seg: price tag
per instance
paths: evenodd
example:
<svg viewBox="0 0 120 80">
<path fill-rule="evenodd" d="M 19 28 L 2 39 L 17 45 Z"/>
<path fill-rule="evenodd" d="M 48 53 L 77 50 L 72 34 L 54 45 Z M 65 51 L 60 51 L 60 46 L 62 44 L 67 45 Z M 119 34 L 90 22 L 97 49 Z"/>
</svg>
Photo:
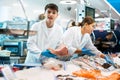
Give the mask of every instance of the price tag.
<svg viewBox="0 0 120 80">
<path fill-rule="evenodd" d="M 2 72 L 4 76 L 5 80 L 14 80 L 16 77 L 14 73 L 10 67 L 11 66 L 6 65 L 5 67 L 1 69 Z"/>
</svg>

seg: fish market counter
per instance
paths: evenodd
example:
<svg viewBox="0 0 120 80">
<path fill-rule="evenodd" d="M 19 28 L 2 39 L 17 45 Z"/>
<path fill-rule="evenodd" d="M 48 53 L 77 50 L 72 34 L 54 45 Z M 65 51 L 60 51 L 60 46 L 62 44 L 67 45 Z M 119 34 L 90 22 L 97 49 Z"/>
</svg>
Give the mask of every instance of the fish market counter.
<svg viewBox="0 0 120 80">
<path fill-rule="evenodd" d="M 65 62 L 56 60 L 54 59 L 49 59 L 45 62 L 44 62 L 43 66 L 42 66 L 38 64 L 38 66 L 29 68 L 27 69 L 24 68 L 23 70 L 19 70 L 15 72 L 14 73 L 16 77 L 17 78 L 12 80 L 120 80 L 120 68 L 118 67 L 119 68 L 114 68 L 114 67 L 109 65 L 109 67 L 107 64 L 107 68 L 105 64 L 103 67 L 104 61 L 104 60 L 99 58 L 99 59 L 92 57 L 82 57 L 80 58 L 74 59 L 70 61 Z M 115 58 L 113 59 L 117 62 L 115 63 L 119 63 L 120 59 L 120 58 Z M 0 80 L 2 80 L 1 78 Z"/>
</svg>

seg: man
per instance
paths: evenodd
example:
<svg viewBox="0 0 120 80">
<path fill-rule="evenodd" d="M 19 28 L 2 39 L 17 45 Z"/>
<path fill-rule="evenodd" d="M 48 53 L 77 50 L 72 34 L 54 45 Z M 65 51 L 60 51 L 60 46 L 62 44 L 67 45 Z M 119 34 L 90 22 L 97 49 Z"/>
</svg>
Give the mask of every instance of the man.
<svg viewBox="0 0 120 80">
<path fill-rule="evenodd" d="M 107 33 L 105 37 L 102 41 L 101 45 L 102 47 L 101 48 L 102 50 L 101 51 L 106 54 L 108 54 L 109 51 L 111 53 L 113 49 L 114 46 L 112 46 L 116 44 L 115 43 L 112 39 L 113 38 L 113 34 L 114 33 L 110 32 L 108 33 Z"/>
<path fill-rule="evenodd" d="M 28 52 L 27 55 L 25 62 L 26 63 L 40 63 L 40 60 L 39 59 L 41 55 L 41 52 L 49 48 L 49 47 L 55 49 L 57 45 L 63 34 L 63 30 L 62 27 L 56 24 L 55 21 L 58 16 L 58 6 L 56 4 L 50 3 L 51 4 L 47 4 L 45 7 L 45 18 L 44 20 L 34 24 L 32 27 L 32 31 L 33 30 L 37 31 L 37 34 L 33 36 L 31 36 L 28 38 L 27 45 Z"/>
</svg>

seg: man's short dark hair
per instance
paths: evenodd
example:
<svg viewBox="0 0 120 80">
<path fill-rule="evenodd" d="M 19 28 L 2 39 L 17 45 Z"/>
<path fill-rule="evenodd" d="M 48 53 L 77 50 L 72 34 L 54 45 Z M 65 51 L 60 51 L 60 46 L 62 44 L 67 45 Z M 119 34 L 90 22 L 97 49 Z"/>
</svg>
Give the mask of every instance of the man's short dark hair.
<svg viewBox="0 0 120 80">
<path fill-rule="evenodd" d="M 113 34 L 112 32 L 108 32 L 106 35 L 106 36 L 110 35 L 114 35 Z"/>
<path fill-rule="evenodd" d="M 58 6 L 57 5 L 53 3 L 50 3 L 45 6 L 45 11 L 49 8 L 53 10 L 56 10 L 58 13 Z"/>
</svg>

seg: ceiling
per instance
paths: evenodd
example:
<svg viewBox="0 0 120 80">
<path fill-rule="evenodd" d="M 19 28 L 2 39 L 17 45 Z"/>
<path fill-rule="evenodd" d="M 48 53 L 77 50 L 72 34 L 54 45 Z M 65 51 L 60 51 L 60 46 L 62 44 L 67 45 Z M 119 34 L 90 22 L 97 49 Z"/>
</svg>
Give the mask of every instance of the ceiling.
<svg viewBox="0 0 120 80">
<path fill-rule="evenodd" d="M 116 20 L 120 20 L 120 14 L 106 1 L 108 0 L 95 0 L 95 2 L 92 1 L 94 0 L 89 0 L 92 7 L 93 5 L 94 9 L 95 7 L 97 11 L 95 11 L 101 15 L 100 17 L 110 17 Z M 114 0 L 114 1 L 115 1 L 116 0 Z"/>
<path fill-rule="evenodd" d="M 31 0 L 22 0 L 26 13 L 27 17 L 31 19 L 38 17 L 38 14 L 44 13 L 44 6 L 48 3 L 56 3 L 59 7 L 60 12 L 59 10 L 60 17 L 63 17 L 65 19 L 75 19 L 76 15 L 76 11 L 75 10 L 77 6 L 78 3 L 79 4 L 81 4 L 81 0 L 75 0 L 77 1 L 77 4 L 76 4 L 71 4 L 73 5 L 67 4 L 66 5 L 64 4 L 65 5 L 58 3 L 61 1 L 59 0 L 33 0 L 35 1 Z M 87 1 L 89 2 L 89 6 L 90 6 L 96 9 L 96 13 L 100 14 L 99 18 L 100 17 L 112 17 L 112 18 L 120 21 L 120 15 L 117 13 L 116 12 L 113 8 L 110 8 L 110 6 L 106 1 L 114 2 L 117 1 L 115 2 L 120 2 L 119 0 L 85 0 L 83 1 Z M 19 16 L 23 16 L 24 14 L 19 2 L 19 0 L 0 0 L 0 7 L 3 6 L 10 6 L 12 8 L 12 12 L 10 12 L 14 15 Z M 66 8 L 71 7 L 71 9 L 69 12 L 68 9 Z M 117 9 L 119 13 L 119 10 L 120 8 Z"/>
<path fill-rule="evenodd" d="M 75 18 L 76 14 L 75 12 L 76 4 L 72 5 L 65 5 L 58 3 L 61 1 L 59 0 L 33 0 L 35 1 L 31 0 L 22 0 L 23 5 L 27 16 L 28 18 L 33 19 L 37 17 L 38 17 L 39 14 L 44 13 L 44 6 L 49 3 L 54 3 L 58 5 L 59 7 L 59 13 L 61 16 L 59 17 L 63 17 L 67 19 L 67 18 L 70 19 L 70 17 L 73 18 Z M 10 13 L 15 16 L 22 16 L 23 18 L 24 15 L 23 10 L 20 4 L 19 0 L 0 0 L 0 7 L 5 6 L 7 6 L 11 8 L 11 12 Z M 71 10 L 69 11 L 68 12 L 67 7 L 71 7 Z"/>
<path fill-rule="evenodd" d="M 120 15 L 120 0 L 107 0 L 119 13 Z"/>
</svg>

